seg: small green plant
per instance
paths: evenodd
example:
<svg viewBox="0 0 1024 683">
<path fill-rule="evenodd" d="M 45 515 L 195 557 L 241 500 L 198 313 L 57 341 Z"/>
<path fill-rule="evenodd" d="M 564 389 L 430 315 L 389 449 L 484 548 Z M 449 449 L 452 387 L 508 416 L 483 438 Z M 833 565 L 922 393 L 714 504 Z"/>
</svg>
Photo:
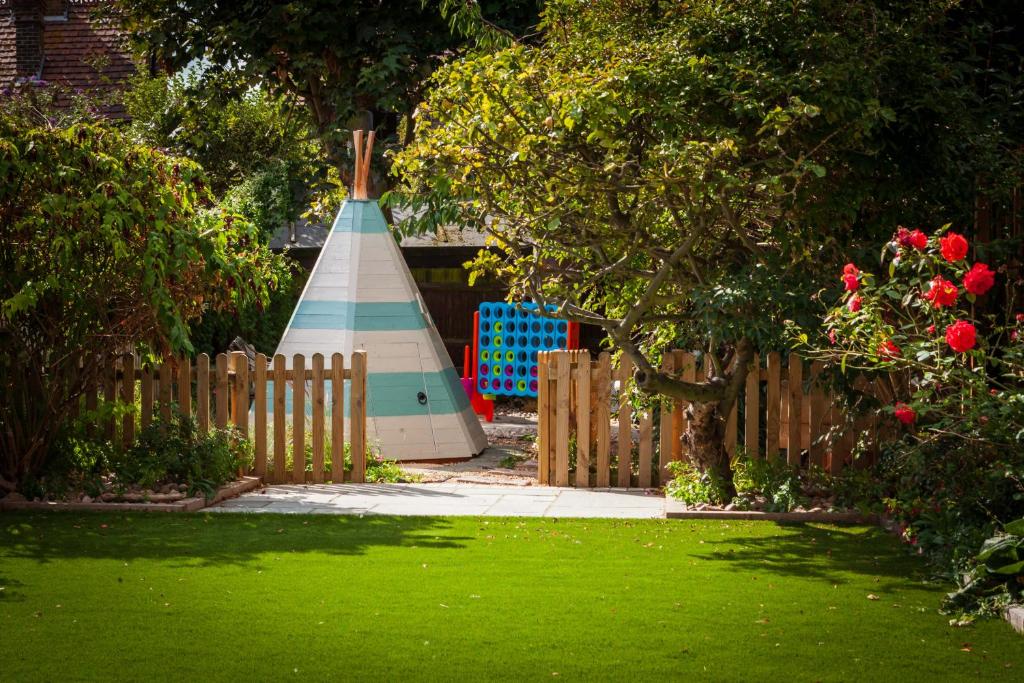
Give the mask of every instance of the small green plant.
<svg viewBox="0 0 1024 683">
<path fill-rule="evenodd" d="M 380 452 L 372 451 L 367 454 L 367 465 L 365 475 L 366 481 L 370 483 L 391 483 L 414 482 L 421 480 L 421 476 L 404 472 L 396 461 L 384 459 Z"/>
<path fill-rule="evenodd" d="M 234 429 L 214 429 L 205 434 L 200 432 L 194 419 L 186 418 L 174 412 L 170 420 L 159 420 L 142 430 L 135 444 L 127 450 L 112 452 L 108 465 L 117 490 L 123 491 L 131 485 L 151 489 L 166 483 L 184 483 L 193 491 L 210 495 L 220 485 L 235 478 L 239 469 L 248 466 L 252 458 L 251 444 Z"/>
<path fill-rule="evenodd" d="M 681 461 L 674 461 L 667 464 L 674 478 L 670 481 L 666 487 L 667 494 L 690 505 L 701 504 L 707 504 L 720 505 L 726 502 L 726 488 L 725 481 L 712 472 L 702 472 L 689 463 Z"/>
<path fill-rule="evenodd" d="M 526 461 L 527 457 L 523 454 L 518 454 L 512 453 L 507 455 L 499 462 L 499 466 L 506 469 L 515 469 L 519 463 Z"/>
<path fill-rule="evenodd" d="M 973 568 L 960 578 L 960 589 L 947 595 L 944 607 L 947 612 L 962 613 L 999 614 L 1010 604 L 1024 600 L 1024 517 L 1005 525 L 1003 531 L 984 541 L 975 559 Z"/>
<path fill-rule="evenodd" d="M 768 511 L 782 511 L 787 512 L 802 504 L 804 498 L 799 470 L 780 458 L 752 458 L 742 455 L 733 462 L 735 484 L 739 493 L 759 494 L 766 498 Z"/>
</svg>

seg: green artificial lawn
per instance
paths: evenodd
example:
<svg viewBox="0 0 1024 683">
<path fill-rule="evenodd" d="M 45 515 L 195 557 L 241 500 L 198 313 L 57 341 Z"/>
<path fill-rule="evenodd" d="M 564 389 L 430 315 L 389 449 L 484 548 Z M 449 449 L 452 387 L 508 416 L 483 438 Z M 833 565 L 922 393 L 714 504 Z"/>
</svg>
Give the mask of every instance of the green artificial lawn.
<svg viewBox="0 0 1024 683">
<path fill-rule="evenodd" d="M 957 630 L 936 610 L 945 587 L 923 582 L 924 562 L 906 554 L 893 538 L 874 528 L 733 522 L 305 516 L 26 513 L 0 515 L 0 678 L 7 680 L 210 680 L 609 679 L 844 681 L 1024 680 L 1024 640 L 1002 621 L 990 620 Z"/>
</svg>

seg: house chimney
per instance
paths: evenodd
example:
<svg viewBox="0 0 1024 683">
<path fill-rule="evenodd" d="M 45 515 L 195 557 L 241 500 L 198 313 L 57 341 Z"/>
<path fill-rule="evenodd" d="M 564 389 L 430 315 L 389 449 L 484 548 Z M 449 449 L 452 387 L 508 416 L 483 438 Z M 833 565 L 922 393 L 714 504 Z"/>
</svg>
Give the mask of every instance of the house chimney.
<svg viewBox="0 0 1024 683">
<path fill-rule="evenodd" d="M 15 30 L 16 78 L 40 77 L 42 71 L 43 49 L 43 15 L 44 3 L 40 0 L 13 0 L 12 8 Z"/>
</svg>

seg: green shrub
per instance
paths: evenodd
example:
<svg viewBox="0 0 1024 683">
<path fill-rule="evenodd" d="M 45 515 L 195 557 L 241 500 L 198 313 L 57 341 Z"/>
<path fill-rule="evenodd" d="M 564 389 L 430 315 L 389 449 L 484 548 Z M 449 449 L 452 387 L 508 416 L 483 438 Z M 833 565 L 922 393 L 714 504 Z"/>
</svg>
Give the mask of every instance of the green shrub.
<svg viewBox="0 0 1024 683">
<path fill-rule="evenodd" d="M 974 560 L 972 569 L 961 577 L 959 590 L 949 594 L 944 605 L 947 611 L 966 611 L 990 614 L 999 614 L 1010 604 L 1021 602 L 1024 597 L 1024 518 L 1006 524 L 1003 532 L 985 540 Z"/>
<path fill-rule="evenodd" d="M 200 432 L 194 420 L 174 414 L 170 420 L 157 421 L 142 430 L 132 448 L 112 453 L 109 465 L 117 488 L 123 490 L 130 486 L 152 489 L 167 483 L 187 484 L 191 493 L 202 492 L 209 495 L 220 485 L 235 478 L 239 469 L 248 466 L 252 457 L 251 445 L 233 429 L 213 429 L 205 435 Z"/>
<path fill-rule="evenodd" d="M 788 512 L 805 502 L 802 490 L 800 471 L 781 458 L 753 458 L 742 456 L 736 459 L 733 464 L 735 484 L 738 492 L 763 495 L 767 500 L 767 510 Z"/>
<path fill-rule="evenodd" d="M 689 505 L 704 504 L 720 505 L 727 502 L 726 497 L 726 482 L 713 472 L 702 472 L 689 463 L 681 461 L 673 461 L 667 465 L 674 478 L 666 485 L 666 493 L 675 499 L 683 501 Z"/>
</svg>

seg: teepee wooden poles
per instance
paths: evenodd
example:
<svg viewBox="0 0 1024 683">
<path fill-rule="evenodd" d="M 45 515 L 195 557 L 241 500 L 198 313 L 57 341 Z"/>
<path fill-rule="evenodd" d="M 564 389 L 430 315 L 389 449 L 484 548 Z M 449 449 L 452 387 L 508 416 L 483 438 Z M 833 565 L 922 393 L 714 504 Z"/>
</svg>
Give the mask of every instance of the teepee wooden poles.
<svg viewBox="0 0 1024 683">
<path fill-rule="evenodd" d="M 364 146 L 364 131 L 356 129 L 353 133 L 355 156 L 355 166 L 353 183 L 352 198 L 356 200 L 368 200 L 368 182 L 372 156 L 372 150 L 375 137 L 375 133 L 372 129 L 366 136 Z"/>
</svg>

